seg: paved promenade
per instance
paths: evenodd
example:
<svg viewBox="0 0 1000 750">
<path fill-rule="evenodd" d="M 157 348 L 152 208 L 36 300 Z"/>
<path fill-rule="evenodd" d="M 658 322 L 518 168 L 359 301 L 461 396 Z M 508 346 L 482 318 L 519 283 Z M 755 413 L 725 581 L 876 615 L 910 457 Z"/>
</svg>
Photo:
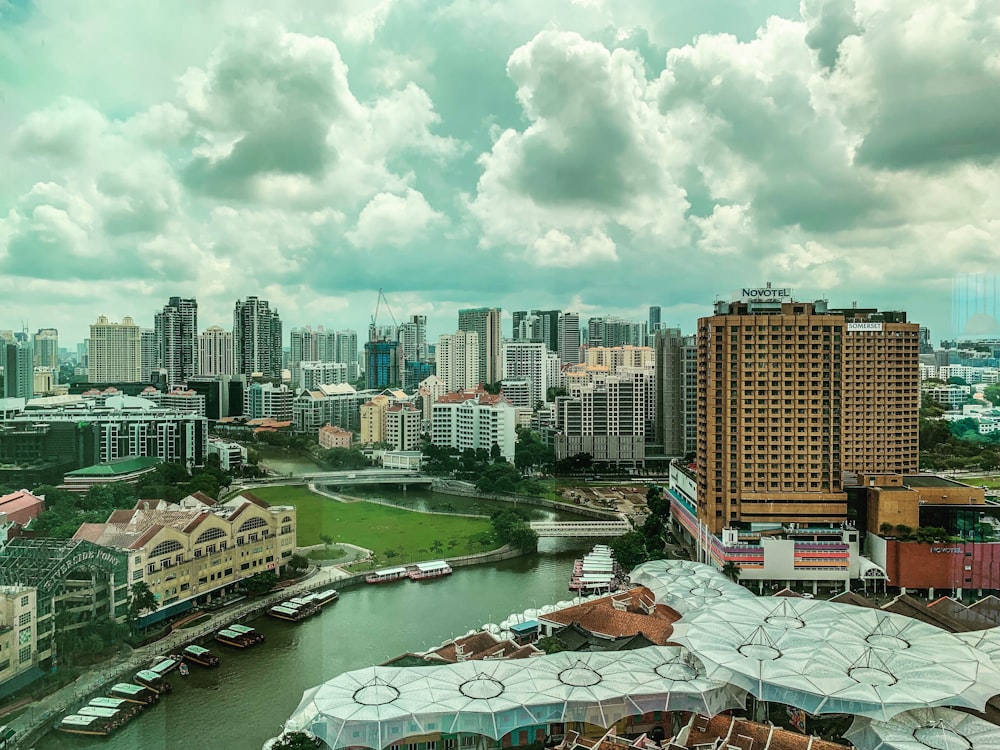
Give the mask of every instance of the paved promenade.
<svg viewBox="0 0 1000 750">
<path fill-rule="evenodd" d="M 322 566 L 314 570 L 304 579 L 275 593 L 210 614 L 211 619 L 195 627 L 178 630 L 152 644 L 122 654 L 94 667 L 92 671 L 80 676 L 76 681 L 37 701 L 24 713 L 8 724 L 18 733 L 18 747 L 30 748 L 28 740 L 46 725 L 50 725 L 79 705 L 83 700 L 103 687 L 122 681 L 130 681 L 135 672 L 149 665 L 155 657 L 177 652 L 187 644 L 200 639 L 225 626 L 247 618 L 295 593 L 321 588 L 348 577 L 349 574 L 334 566 Z"/>
</svg>

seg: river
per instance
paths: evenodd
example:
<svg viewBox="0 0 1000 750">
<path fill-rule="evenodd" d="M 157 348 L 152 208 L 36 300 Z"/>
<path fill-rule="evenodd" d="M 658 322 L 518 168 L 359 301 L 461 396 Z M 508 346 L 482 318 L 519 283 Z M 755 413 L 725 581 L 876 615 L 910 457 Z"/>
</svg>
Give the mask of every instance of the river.
<svg viewBox="0 0 1000 750">
<path fill-rule="evenodd" d="M 457 569 L 451 576 L 419 583 L 407 581 L 375 586 L 359 586 L 343 591 L 340 600 L 320 614 L 297 625 L 262 616 L 252 624 L 267 636 L 264 644 L 244 652 L 212 644 L 222 661 L 220 668 L 208 670 L 192 664 L 189 678 L 171 674 L 174 692 L 105 741 L 53 732 L 35 744 L 36 750 L 64 750 L 99 746 L 111 750 L 150 750 L 192 748 L 199 750 L 257 750 L 266 739 L 277 734 L 298 703 L 304 690 L 345 671 L 380 663 L 398 654 L 428 649 L 488 622 L 499 622 L 512 613 L 570 598 L 567 586 L 573 559 L 597 540 L 541 540 L 539 553 L 498 563 Z M 452 503 L 457 512 L 472 512 L 461 506 L 475 501 L 431 495 L 421 501 L 416 493 L 384 493 L 383 501 L 395 502 L 401 494 L 415 502 Z"/>
</svg>

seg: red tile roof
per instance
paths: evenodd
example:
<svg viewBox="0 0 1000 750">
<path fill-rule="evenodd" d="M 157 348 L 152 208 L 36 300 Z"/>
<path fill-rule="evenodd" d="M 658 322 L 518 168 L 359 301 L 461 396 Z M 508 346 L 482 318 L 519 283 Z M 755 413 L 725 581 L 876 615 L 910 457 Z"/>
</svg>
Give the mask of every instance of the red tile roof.
<svg viewBox="0 0 1000 750">
<path fill-rule="evenodd" d="M 722 746 L 742 750 L 831 750 L 844 750 L 849 746 L 820 739 L 770 725 L 735 719 L 730 716 L 720 715 L 710 719 L 696 715 L 686 745 L 689 749 L 699 745 L 712 745 L 718 739 L 723 739 Z"/>
<path fill-rule="evenodd" d="M 663 604 L 653 604 L 655 599 L 650 589 L 640 586 L 626 592 L 587 601 L 575 606 L 540 616 L 540 620 L 560 625 L 576 624 L 593 634 L 614 638 L 636 635 L 640 632 L 651 641 L 659 645 L 666 645 L 672 633 L 672 625 L 681 615 Z"/>
</svg>

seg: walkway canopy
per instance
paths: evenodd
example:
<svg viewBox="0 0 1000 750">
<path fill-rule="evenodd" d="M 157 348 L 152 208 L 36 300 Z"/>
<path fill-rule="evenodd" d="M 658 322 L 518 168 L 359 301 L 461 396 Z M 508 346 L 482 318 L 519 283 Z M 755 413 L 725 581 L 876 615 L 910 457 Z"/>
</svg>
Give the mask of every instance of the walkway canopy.
<svg viewBox="0 0 1000 750">
<path fill-rule="evenodd" d="M 497 739 L 519 728 L 558 722 L 585 722 L 606 728 L 622 718 L 654 711 L 693 711 L 708 715 L 745 705 L 745 691 L 706 677 L 703 665 L 679 647 L 652 647 L 639 650 L 613 653 L 563 653 L 511 661 L 473 661 L 440 666 L 404 668 L 374 667 L 348 672 L 305 692 L 302 701 L 285 725 L 285 731 L 310 731 L 334 748 L 361 746 L 381 749 L 408 736 L 431 733 L 477 733 Z"/>
<path fill-rule="evenodd" d="M 731 581 L 712 567 L 697 562 L 678 560 L 659 560 L 645 563 L 634 569 L 630 575 L 631 585 L 644 585 L 654 593 L 657 603 L 663 604 L 682 614 L 712 606 L 724 600 L 756 600 L 756 596 L 747 589 Z"/>
<path fill-rule="evenodd" d="M 1000 672 L 983 650 L 977 649 L 956 635 L 910 618 L 879 610 L 807 599 L 742 598 L 722 601 L 684 616 L 674 627 L 672 641 L 685 645 L 705 664 L 709 676 L 742 687 L 760 699 L 797 706 L 813 714 L 848 713 L 881 720 L 921 706 L 959 706 L 981 710 L 1000 684 Z"/>
<path fill-rule="evenodd" d="M 857 718 L 844 736 L 860 750 L 1000 750 L 1000 733 L 996 725 L 969 714 L 946 708 L 925 708 L 904 712 L 885 722 Z"/>
</svg>

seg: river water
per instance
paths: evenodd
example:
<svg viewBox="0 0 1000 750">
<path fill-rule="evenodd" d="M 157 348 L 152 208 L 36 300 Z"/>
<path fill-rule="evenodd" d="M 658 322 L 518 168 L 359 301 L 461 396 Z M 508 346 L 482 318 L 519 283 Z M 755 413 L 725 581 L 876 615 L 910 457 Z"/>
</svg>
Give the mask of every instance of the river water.
<svg viewBox="0 0 1000 750">
<path fill-rule="evenodd" d="M 451 576 L 423 582 L 404 581 L 374 586 L 359 586 L 343 591 L 340 600 L 315 617 L 295 625 L 263 616 L 252 623 L 267 636 L 265 643 L 246 651 L 211 644 L 223 663 L 212 671 L 192 664 L 189 678 L 171 674 L 174 691 L 107 740 L 52 732 L 34 745 L 37 750 L 58 750 L 100 747 L 110 750 L 257 750 L 267 738 L 275 735 L 298 704 L 304 690 L 345 671 L 381 663 L 403 652 L 425 650 L 486 623 L 503 621 L 509 614 L 571 598 L 567 586 L 573 559 L 596 540 L 565 540 L 541 539 L 539 553 L 497 563 L 457 569 Z M 490 512 L 486 507 L 468 508 L 474 501 L 422 493 L 378 493 L 381 500 L 395 504 L 448 503 L 457 512 Z M 539 517 L 565 517 L 560 513 L 539 512 Z"/>
</svg>

